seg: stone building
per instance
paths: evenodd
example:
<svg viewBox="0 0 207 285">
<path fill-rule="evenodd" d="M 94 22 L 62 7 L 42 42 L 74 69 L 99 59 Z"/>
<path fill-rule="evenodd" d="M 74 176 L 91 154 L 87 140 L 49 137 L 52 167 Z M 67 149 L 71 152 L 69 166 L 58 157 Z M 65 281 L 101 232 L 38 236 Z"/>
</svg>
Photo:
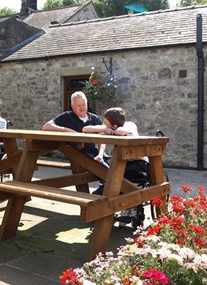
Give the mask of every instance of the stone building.
<svg viewBox="0 0 207 285">
<path fill-rule="evenodd" d="M 30 11 L 28 7 L 27 9 L 28 13 L 22 13 L 22 9 L 21 8 L 20 18 L 23 19 L 24 23 L 35 27 L 38 28 L 46 30 L 48 29 L 50 25 L 55 24 L 62 24 L 72 22 L 86 21 L 91 19 L 95 19 L 99 17 L 94 5 L 92 1 L 89 1 L 81 5 L 75 5 L 63 7 L 56 9 L 38 11 L 30 13 Z M 33 0 L 33 2 L 37 2 L 37 0 L 35 1 Z"/>
<path fill-rule="evenodd" d="M 207 136 L 206 115 L 203 111 L 206 107 L 206 75 L 204 70 L 207 38 L 207 6 L 199 6 L 173 10 L 157 11 L 144 14 L 138 14 L 68 23 L 57 23 L 46 29 L 44 34 L 4 59 L 0 63 L 0 97 L 3 103 L 1 113 L 2 117 L 9 119 L 13 122 L 15 128 L 40 129 L 43 123 L 65 110 L 69 108 L 69 101 L 71 93 L 75 90 L 80 89 L 79 82 L 89 77 L 92 65 L 101 71 L 106 71 L 106 67 L 103 63 L 103 58 L 109 63 L 111 58 L 111 66 L 113 74 L 117 81 L 117 96 L 122 99 L 120 105 L 127 110 L 127 118 L 137 124 L 140 135 L 154 135 L 157 129 L 161 129 L 170 139 L 167 153 L 164 159 L 165 166 L 192 168 L 207 168 Z M 202 45 L 196 45 L 197 39 L 203 34 Z M 105 105 L 99 105 L 98 114 L 102 115 Z M 201 96 L 202 105 L 198 105 L 198 100 Z M 198 63 L 204 63 L 204 67 Z M 202 31 L 198 27 L 202 27 Z"/>
<path fill-rule="evenodd" d="M 34 40 L 38 37 L 42 35 L 48 29 L 50 25 L 55 24 L 60 24 L 72 22 L 75 22 L 98 18 L 98 14 L 92 1 L 87 2 L 82 5 L 75 5 L 48 10 L 37 11 L 37 0 L 22 0 L 22 5 L 21 9 L 20 14 L 15 15 L 10 17 L 0 17 L 0 59 L 6 57 L 15 52 L 23 46 Z"/>
<path fill-rule="evenodd" d="M 6 57 L 14 52 L 19 49 L 30 41 L 32 41 L 36 38 L 42 35 L 44 32 L 43 30 L 27 24 L 23 22 L 18 20 L 19 19 L 15 16 L 11 16 L 13 17 L 4 17 L 0 18 L 0 59 L 2 59 Z"/>
</svg>

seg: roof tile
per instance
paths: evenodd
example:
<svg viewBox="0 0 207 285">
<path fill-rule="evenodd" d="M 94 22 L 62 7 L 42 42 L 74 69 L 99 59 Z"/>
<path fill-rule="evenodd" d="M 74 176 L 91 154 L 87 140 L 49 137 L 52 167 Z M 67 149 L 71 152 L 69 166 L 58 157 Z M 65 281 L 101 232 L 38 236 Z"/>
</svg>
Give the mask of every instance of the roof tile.
<svg viewBox="0 0 207 285">
<path fill-rule="evenodd" d="M 48 29 L 46 33 L 39 38 L 30 43 L 6 59 L 7 60 L 27 59 L 43 57 L 50 57 L 83 53 L 90 53 L 124 49 L 134 49 L 150 47 L 155 47 L 185 44 L 191 44 L 196 42 L 196 18 L 198 14 L 202 14 L 203 22 L 203 41 L 207 42 L 207 5 L 193 8 L 185 8 L 173 10 L 166 10 L 141 14 L 128 15 L 95 20 L 90 20 L 85 22 L 71 23 L 61 25 L 57 25 Z"/>
</svg>

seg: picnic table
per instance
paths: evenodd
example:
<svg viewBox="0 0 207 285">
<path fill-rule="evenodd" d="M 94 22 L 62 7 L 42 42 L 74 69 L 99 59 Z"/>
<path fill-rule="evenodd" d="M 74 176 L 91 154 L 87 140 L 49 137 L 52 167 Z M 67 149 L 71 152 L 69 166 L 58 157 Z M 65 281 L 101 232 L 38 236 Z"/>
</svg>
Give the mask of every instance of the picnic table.
<svg viewBox="0 0 207 285">
<path fill-rule="evenodd" d="M 166 197 L 170 192 L 170 184 L 164 181 L 164 176 L 162 160 L 162 155 L 166 153 L 166 146 L 169 140 L 167 137 L 162 138 L 145 136 L 116 136 L 93 134 L 31 130 L 9 129 L 4 130 L 0 130 L 0 136 L 3 140 L 7 158 L 0 161 L 0 173 L 10 172 L 13 176 L 13 180 L 0 183 L 0 202 L 8 199 L 0 229 L 0 240 L 15 237 L 20 220 L 25 204 L 31 196 L 63 202 L 80 206 L 80 215 L 81 221 L 88 222 L 94 221 L 94 229 L 90 240 L 87 260 L 93 260 L 98 252 L 105 252 L 113 224 L 113 218 L 115 213 L 148 201 L 156 197 L 160 197 L 164 202 L 161 210 L 166 210 Z M 58 150 L 64 154 L 70 161 L 72 173 L 65 176 L 55 177 L 33 181 L 32 179 L 38 159 L 41 155 L 54 150 Z M 124 178 L 124 174 L 127 160 L 139 158 L 145 156 L 149 157 L 152 186 L 142 190 L 136 185 Z M 80 150 L 84 143 L 108 144 L 112 146 L 110 167 L 108 168 L 86 155 Z M 102 196 L 89 193 L 89 183 L 101 179 L 105 181 L 104 191 Z M 75 186 L 77 191 L 62 189 L 64 187 L 71 186 Z"/>
</svg>

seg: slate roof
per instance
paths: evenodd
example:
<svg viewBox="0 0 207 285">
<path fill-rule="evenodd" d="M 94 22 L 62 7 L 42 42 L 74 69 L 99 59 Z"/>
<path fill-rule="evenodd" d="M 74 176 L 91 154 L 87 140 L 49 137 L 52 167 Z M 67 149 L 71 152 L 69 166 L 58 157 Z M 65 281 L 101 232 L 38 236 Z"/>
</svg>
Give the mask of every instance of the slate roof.
<svg viewBox="0 0 207 285">
<path fill-rule="evenodd" d="M 41 58 L 55 57 L 63 55 L 69 55 L 89 53 L 95 53 L 105 51 L 111 51 L 135 49 L 178 45 L 195 44 L 196 40 L 196 19 L 198 14 L 202 14 L 203 22 L 203 41 L 207 43 L 207 6 L 197 6 L 194 8 L 184 8 L 176 10 L 166 10 L 141 14 L 128 15 L 102 19 L 90 20 L 85 22 L 71 23 L 53 27 L 48 30 L 46 34 L 35 40 L 13 54 L 5 60 L 15 60 Z"/>
<path fill-rule="evenodd" d="M 26 23 L 32 26 L 39 27 L 37 28 L 47 29 L 52 21 L 56 21 L 60 23 L 62 23 L 65 19 L 69 19 L 70 17 L 74 15 L 74 13 L 78 10 L 80 6 L 74 6 L 72 7 L 65 7 L 57 9 L 48 10 L 36 12 L 29 15 L 24 21 Z"/>
</svg>

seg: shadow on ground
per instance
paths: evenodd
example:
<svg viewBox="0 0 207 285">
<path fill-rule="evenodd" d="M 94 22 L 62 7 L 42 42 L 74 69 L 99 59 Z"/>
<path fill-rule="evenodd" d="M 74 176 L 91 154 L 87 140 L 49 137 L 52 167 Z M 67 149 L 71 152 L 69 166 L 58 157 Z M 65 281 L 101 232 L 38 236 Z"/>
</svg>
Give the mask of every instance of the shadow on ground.
<svg viewBox="0 0 207 285">
<path fill-rule="evenodd" d="M 26 205 L 24 211 L 16 237 L 8 240 L 1 241 L 0 246 L 0 263 L 22 271 L 31 273 L 34 275 L 45 277 L 53 280 L 52 284 L 59 283 L 58 278 L 62 271 L 70 267 L 76 268 L 81 266 L 86 260 L 88 249 L 88 243 L 93 229 L 94 223 L 87 223 L 80 222 L 80 216 L 76 214 L 71 214 L 71 208 L 69 215 L 63 213 L 59 213 Z M 123 227 L 114 226 L 112 230 L 110 239 L 107 250 L 116 253 L 118 247 L 127 243 L 124 238 L 133 236 L 133 229 L 129 227 Z M 7 284 L 11 284 L 14 285 L 19 283 L 14 283 L 10 280 L 11 276 L 6 274 L 2 277 L 0 272 L 0 279 Z M 0 216 L 2 216 L 1 212 L 3 212 L 4 208 L 0 208 Z M 63 207 L 63 205 L 57 205 Z"/>
</svg>

